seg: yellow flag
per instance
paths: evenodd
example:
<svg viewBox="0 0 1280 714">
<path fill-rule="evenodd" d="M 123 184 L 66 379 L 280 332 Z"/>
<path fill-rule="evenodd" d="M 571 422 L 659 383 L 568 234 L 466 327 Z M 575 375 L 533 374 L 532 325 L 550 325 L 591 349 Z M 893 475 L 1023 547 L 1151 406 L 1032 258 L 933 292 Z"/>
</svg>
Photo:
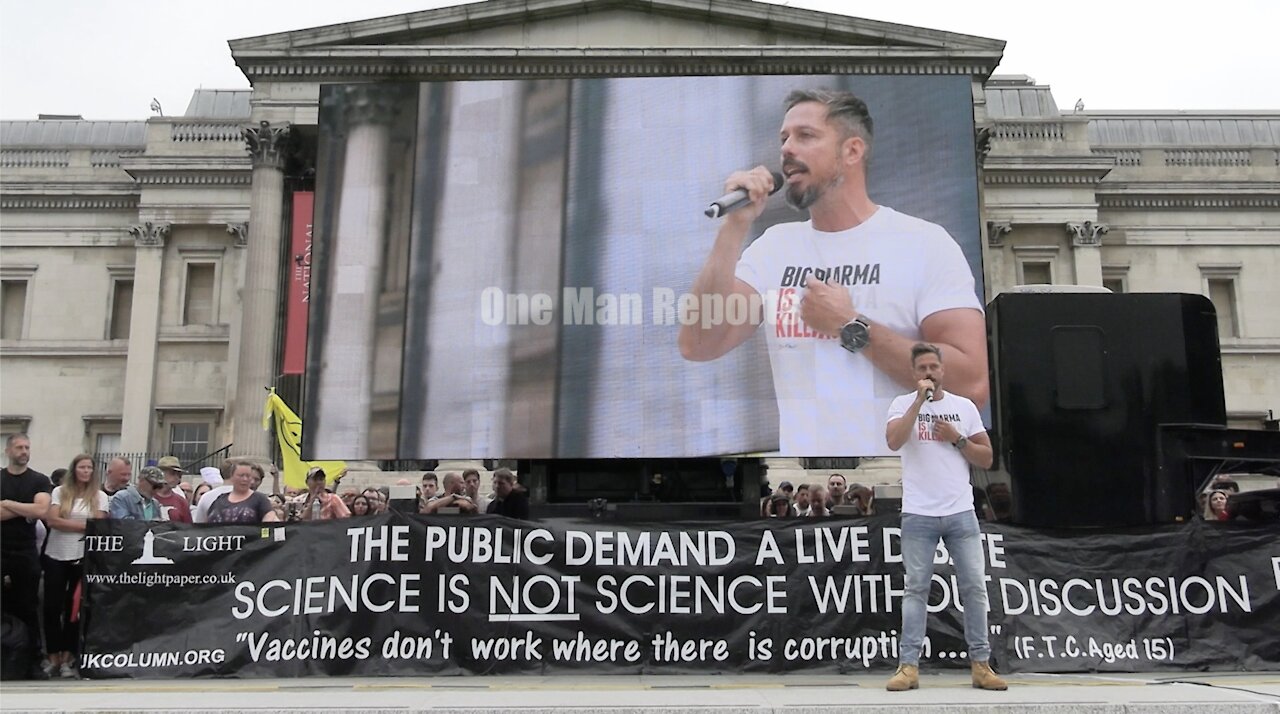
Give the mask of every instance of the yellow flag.
<svg viewBox="0 0 1280 714">
<path fill-rule="evenodd" d="M 264 410 L 263 429 L 270 429 L 273 416 L 275 434 L 281 450 L 283 459 L 281 470 L 285 485 L 290 487 L 302 489 L 306 488 L 306 475 L 311 468 L 316 467 L 324 470 L 328 484 L 332 484 L 346 472 L 348 466 L 342 461 L 303 461 L 301 457 L 301 437 L 302 427 L 301 420 L 293 410 L 272 390 L 269 395 Z"/>
</svg>

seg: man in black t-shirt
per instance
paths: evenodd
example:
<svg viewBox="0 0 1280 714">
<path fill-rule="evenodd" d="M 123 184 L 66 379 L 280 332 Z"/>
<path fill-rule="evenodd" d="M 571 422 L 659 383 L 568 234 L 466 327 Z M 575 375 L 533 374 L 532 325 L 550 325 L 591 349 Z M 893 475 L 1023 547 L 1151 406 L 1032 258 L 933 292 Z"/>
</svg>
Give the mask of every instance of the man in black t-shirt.
<svg viewBox="0 0 1280 714">
<path fill-rule="evenodd" d="M 31 673 L 33 677 L 47 678 L 39 668 L 41 647 L 38 617 L 38 588 L 41 570 L 36 542 L 35 520 L 44 517 L 49 509 L 52 486 L 48 477 L 27 467 L 30 457 L 30 440 L 24 433 L 8 436 L 5 447 L 8 466 L 0 471 L 0 570 L 10 583 L 9 589 L 0 600 L 3 611 L 20 619 L 27 626 Z"/>
<path fill-rule="evenodd" d="M 493 499 L 487 507 L 486 513 L 505 516 L 514 519 L 529 520 L 529 500 L 527 490 L 517 484 L 515 475 L 510 469 L 500 468 L 493 473 Z"/>
</svg>

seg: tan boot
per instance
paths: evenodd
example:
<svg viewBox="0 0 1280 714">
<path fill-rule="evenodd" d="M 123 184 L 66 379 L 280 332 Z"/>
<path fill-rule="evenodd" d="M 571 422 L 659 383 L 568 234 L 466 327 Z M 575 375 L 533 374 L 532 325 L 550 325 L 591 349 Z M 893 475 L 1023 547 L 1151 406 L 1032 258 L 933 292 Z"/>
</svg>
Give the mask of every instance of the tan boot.
<svg viewBox="0 0 1280 714">
<path fill-rule="evenodd" d="M 971 664 L 972 687 L 988 690 L 997 690 L 1002 691 L 1008 688 L 1007 683 L 994 672 L 987 661 L 973 661 Z"/>
<path fill-rule="evenodd" d="M 903 691 L 917 689 L 919 685 L 918 666 L 914 665 L 907 665 L 903 664 L 898 667 L 894 675 L 890 678 L 886 684 L 886 690 L 891 691 Z"/>
</svg>

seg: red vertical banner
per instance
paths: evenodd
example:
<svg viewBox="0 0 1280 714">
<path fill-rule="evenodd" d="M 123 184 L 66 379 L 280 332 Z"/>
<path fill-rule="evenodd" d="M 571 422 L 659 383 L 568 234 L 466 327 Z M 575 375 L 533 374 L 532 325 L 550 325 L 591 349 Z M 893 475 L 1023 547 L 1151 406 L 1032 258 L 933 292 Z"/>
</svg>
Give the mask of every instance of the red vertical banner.
<svg viewBox="0 0 1280 714">
<path fill-rule="evenodd" d="M 300 375 L 304 373 L 306 349 L 311 268 L 314 200 L 314 192 L 299 191 L 293 193 L 290 265 L 291 273 L 287 302 L 285 339 L 283 363 L 283 374 Z"/>
</svg>

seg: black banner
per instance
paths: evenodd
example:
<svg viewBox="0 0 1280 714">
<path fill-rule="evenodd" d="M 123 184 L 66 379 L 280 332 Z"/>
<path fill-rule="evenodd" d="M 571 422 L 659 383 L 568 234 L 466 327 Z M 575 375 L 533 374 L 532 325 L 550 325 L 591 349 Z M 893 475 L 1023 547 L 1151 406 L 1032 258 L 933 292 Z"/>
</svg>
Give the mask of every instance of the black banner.
<svg viewBox="0 0 1280 714">
<path fill-rule="evenodd" d="M 89 677 L 384 675 L 599 672 L 613 674 L 728 672 L 852 672 L 895 667 L 903 583 L 897 518 L 775 520 L 739 523 L 525 523 L 493 516 L 420 518 L 386 514 L 362 519 L 264 526 L 194 526 L 130 521 L 90 521 L 87 537 L 85 635 L 81 672 Z M 1196 523 L 1136 530 L 1055 532 L 983 524 L 993 658 L 1001 672 L 1129 671 L 1276 668 L 1280 660 L 1280 536 L 1265 526 Z M 939 545 L 922 667 L 968 667 L 954 573 Z"/>
</svg>

